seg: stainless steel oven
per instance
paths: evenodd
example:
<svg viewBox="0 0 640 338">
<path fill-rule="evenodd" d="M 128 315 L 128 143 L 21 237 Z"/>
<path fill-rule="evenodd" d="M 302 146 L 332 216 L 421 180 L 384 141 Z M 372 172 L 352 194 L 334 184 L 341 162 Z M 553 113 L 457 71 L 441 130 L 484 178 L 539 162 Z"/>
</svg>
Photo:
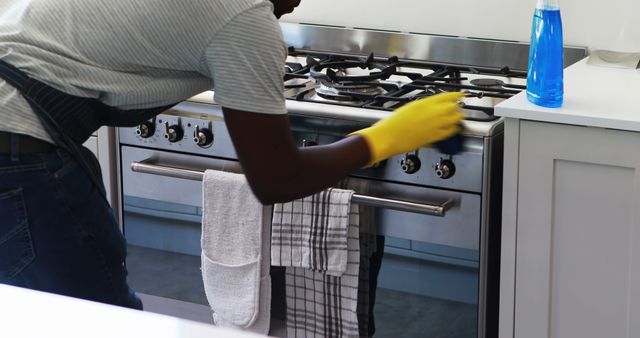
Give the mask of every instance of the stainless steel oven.
<svg viewBox="0 0 640 338">
<path fill-rule="evenodd" d="M 468 114 L 463 124 L 462 151 L 454 155 L 445 154 L 434 147 L 424 147 L 389 159 L 375 167 L 354 173 L 349 180 L 357 187 L 354 202 L 372 207 L 378 236 L 384 240 L 374 308 L 376 337 L 493 337 L 497 335 L 498 278 L 503 135 L 501 120 L 493 117 L 493 105 L 524 89 L 527 45 L 508 42 L 485 41 L 351 29 L 283 24 L 284 37 L 292 46 L 287 62 L 284 84 L 287 106 L 295 140 L 302 146 L 330 143 L 389 114 L 393 109 L 413 99 L 445 91 L 466 91 L 463 110 Z M 213 100 L 213 92 L 205 92 L 136 127 L 119 129 L 120 171 L 123 211 L 123 229 L 129 244 L 128 270 L 130 284 L 143 298 L 147 310 L 211 322 L 200 274 L 201 176 L 205 169 L 240 172 L 240 168 L 219 107 Z M 568 64 L 579 58 L 579 54 L 569 54 Z M 457 50 L 467 50 L 468 54 L 461 55 Z"/>
<path fill-rule="evenodd" d="M 409 176 L 404 173 L 401 163 L 405 156 L 390 158 L 381 166 L 356 173 L 351 179 L 353 186 L 367 186 L 366 191 L 356 191 L 354 202 L 374 207 L 376 224 L 379 234 L 385 237 L 384 257 L 379 275 L 375 314 L 377 337 L 400 335 L 410 337 L 445 334 L 460 337 L 476 337 L 479 329 L 479 308 L 484 306 L 481 299 L 481 236 L 483 197 L 478 191 L 482 188 L 469 180 L 459 180 L 469 188 L 457 190 L 442 189 L 418 182 L 426 180 L 421 175 Z M 218 106 L 198 103 L 183 103 L 152 121 L 155 136 L 144 138 L 140 136 L 140 128 L 124 128 L 119 130 L 124 219 L 124 232 L 129 244 L 128 270 L 130 284 L 143 298 L 148 310 L 166 313 L 203 321 L 210 321 L 200 274 L 200 251 L 201 179 L 204 170 L 211 169 L 239 172 L 240 168 L 230 145 Z M 344 135 L 334 130 L 348 130 L 363 126 L 359 121 L 333 121 L 328 129 L 322 120 L 301 116 L 292 116 L 295 139 L 301 144 L 330 142 Z M 484 138 L 468 138 L 465 142 L 469 162 L 461 161 L 459 172 L 484 164 Z M 190 137 L 197 130 L 206 128 L 213 132 L 214 142 L 205 155 Z M 438 162 L 442 156 L 432 149 L 424 148 L 413 154 L 425 163 Z M 183 126 L 184 143 L 167 141 L 167 127 L 176 125 Z M 431 170 L 423 175 L 437 177 Z"/>
</svg>

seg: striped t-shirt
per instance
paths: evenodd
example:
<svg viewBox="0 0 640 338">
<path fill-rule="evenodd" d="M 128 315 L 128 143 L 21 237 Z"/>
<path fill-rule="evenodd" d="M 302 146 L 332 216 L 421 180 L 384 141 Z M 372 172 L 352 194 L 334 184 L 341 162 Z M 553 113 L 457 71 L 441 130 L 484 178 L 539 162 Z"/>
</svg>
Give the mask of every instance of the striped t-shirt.
<svg viewBox="0 0 640 338">
<path fill-rule="evenodd" d="M 262 0 L 3 0 L 0 3 L 0 58 L 26 72 L 30 76 L 70 95 L 97 98 L 108 105 L 124 109 L 157 107 L 179 102 L 215 86 L 215 100 L 222 106 L 243 111 L 272 114 L 286 114 L 283 92 L 283 67 L 287 52 L 271 2 Z M 0 79 L 0 130 L 30 135 L 47 141 L 51 139 L 28 104 L 17 90 Z"/>
</svg>

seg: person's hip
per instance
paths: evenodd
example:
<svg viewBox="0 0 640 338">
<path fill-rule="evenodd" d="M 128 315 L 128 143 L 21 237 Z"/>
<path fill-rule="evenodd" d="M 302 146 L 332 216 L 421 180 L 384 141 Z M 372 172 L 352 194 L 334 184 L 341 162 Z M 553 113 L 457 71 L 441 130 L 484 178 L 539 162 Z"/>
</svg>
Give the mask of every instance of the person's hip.
<svg viewBox="0 0 640 338">
<path fill-rule="evenodd" d="M 57 149 L 49 152 L 39 153 L 0 154 L 0 220 L 0 276 L 0 282 L 118 305 L 140 308 L 140 303 L 126 286 L 126 273 L 122 265 L 126 255 L 126 245 L 111 209 L 82 167 L 65 151 Z"/>
<path fill-rule="evenodd" d="M 125 245 L 114 218 L 111 208 L 102 197 L 86 173 L 71 156 L 62 150 L 59 149 L 44 153 L 18 153 L 0 154 L 0 220 L 0 253 L 0 281 L 18 275 L 32 260 L 27 252 L 33 243 L 27 243 L 28 239 L 46 243 L 46 250 L 55 249 L 58 245 L 71 247 L 89 238 L 100 238 L 101 250 L 117 254 L 118 259 L 124 259 Z M 26 257 L 14 257 L 18 262 L 10 262 L 6 257 L 21 251 L 25 252 Z M 12 245 L 10 240 L 15 236 L 22 237 Z"/>
</svg>

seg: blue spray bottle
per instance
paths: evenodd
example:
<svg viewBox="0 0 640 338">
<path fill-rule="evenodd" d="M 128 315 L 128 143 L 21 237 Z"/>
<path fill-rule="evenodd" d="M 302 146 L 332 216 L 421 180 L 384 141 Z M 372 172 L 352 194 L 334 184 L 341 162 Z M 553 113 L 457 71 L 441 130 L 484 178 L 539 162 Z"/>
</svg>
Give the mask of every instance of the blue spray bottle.
<svg viewBox="0 0 640 338">
<path fill-rule="evenodd" d="M 527 88 L 527 97 L 530 102 L 545 107 L 561 107 L 563 100 L 563 51 L 562 47 L 563 39 L 559 0 L 538 0 L 533 19 L 528 67 Z"/>
</svg>

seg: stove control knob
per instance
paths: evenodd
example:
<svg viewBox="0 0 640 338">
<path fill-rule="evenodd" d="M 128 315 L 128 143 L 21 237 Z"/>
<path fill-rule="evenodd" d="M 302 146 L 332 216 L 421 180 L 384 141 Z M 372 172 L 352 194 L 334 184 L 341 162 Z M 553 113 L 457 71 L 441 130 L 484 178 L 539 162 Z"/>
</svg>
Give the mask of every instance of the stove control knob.
<svg viewBox="0 0 640 338">
<path fill-rule="evenodd" d="M 442 179 L 447 179 L 452 177 L 455 173 L 455 167 L 454 163 L 450 160 L 441 160 L 440 162 L 436 164 L 435 169 L 436 176 Z"/>
<path fill-rule="evenodd" d="M 183 139 L 184 133 L 183 128 L 178 124 L 173 125 L 169 126 L 168 122 L 166 123 L 165 124 L 165 137 L 169 142 L 174 143 L 179 141 Z"/>
<path fill-rule="evenodd" d="M 203 128 L 201 129 L 197 124 L 194 131 L 193 140 L 199 147 L 206 148 L 212 145 L 214 138 L 214 136 L 211 130 L 207 128 Z"/>
<path fill-rule="evenodd" d="M 152 137 L 155 131 L 155 125 L 153 121 L 145 121 L 137 127 L 136 132 L 136 134 L 143 138 L 147 138 Z"/>
<path fill-rule="evenodd" d="M 401 167 L 404 172 L 408 174 L 413 174 L 419 170 L 421 165 L 421 162 L 418 156 L 414 155 L 406 155 L 404 159 L 401 160 Z"/>
</svg>

